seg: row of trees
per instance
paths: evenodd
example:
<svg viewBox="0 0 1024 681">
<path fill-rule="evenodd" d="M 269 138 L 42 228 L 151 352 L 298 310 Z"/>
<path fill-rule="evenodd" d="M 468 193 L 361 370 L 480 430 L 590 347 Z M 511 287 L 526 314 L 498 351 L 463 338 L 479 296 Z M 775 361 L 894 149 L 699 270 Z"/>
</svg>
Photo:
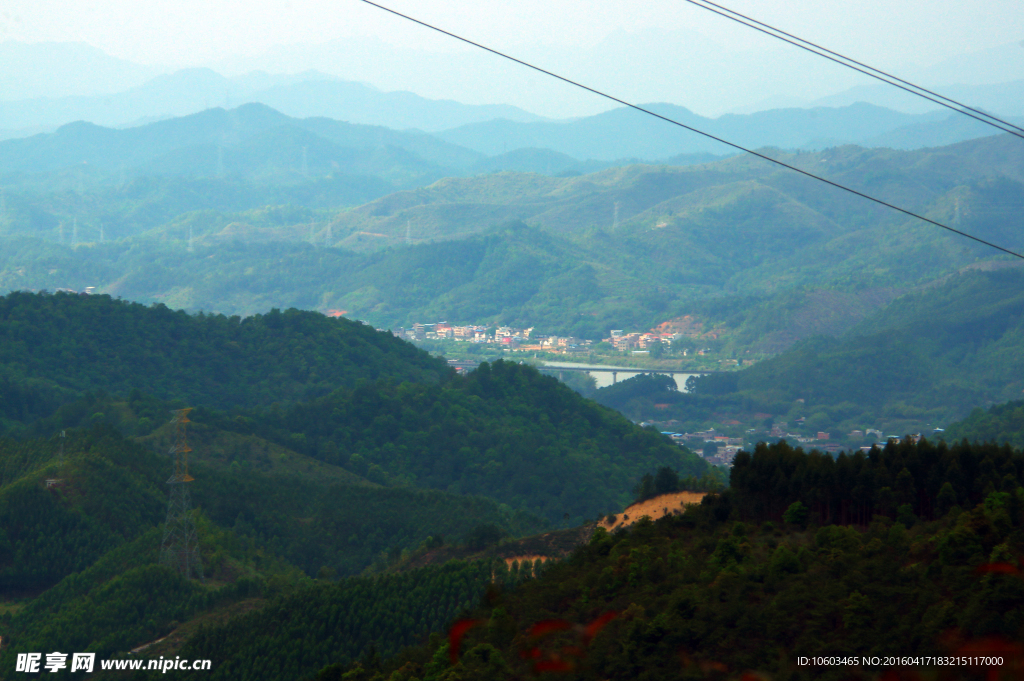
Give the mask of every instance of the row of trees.
<svg viewBox="0 0 1024 681">
<path fill-rule="evenodd" d="M 721 492 L 725 487 L 725 479 L 719 469 L 713 469 L 700 478 L 694 476 L 680 477 L 678 472 L 667 466 L 662 466 L 655 474 L 645 473 L 634 488 L 635 502 L 641 502 L 657 496 L 681 491 L 704 492 Z"/>
<path fill-rule="evenodd" d="M 734 460 L 729 494 L 722 497 L 722 503 L 734 505 L 741 517 L 759 522 L 766 520 L 780 521 L 787 508 L 797 500 L 806 506 L 818 522 L 867 525 L 877 513 L 893 517 L 905 505 L 913 516 L 925 519 L 941 518 L 951 507 L 972 508 L 994 492 L 1013 492 L 1024 482 L 1024 456 L 1006 445 L 933 442 L 924 439 L 916 442 L 906 439 L 898 443 L 891 442 L 883 449 L 832 456 L 815 452 L 808 454 L 783 442 L 771 445 L 759 444 L 752 453 L 740 452 Z"/>
</svg>

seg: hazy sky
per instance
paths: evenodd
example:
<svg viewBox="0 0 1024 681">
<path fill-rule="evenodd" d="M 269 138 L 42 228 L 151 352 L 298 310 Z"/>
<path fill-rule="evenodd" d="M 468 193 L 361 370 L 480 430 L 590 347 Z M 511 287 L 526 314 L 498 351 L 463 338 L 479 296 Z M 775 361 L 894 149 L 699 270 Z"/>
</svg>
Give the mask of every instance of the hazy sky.
<svg viewBox="0 0 1024 681">
<path fill-rule="evenodd" d="M 549 114 L 583 114 L 609 107 L 589 96 L 568 93 L 483 57 L 464 55 L 469 48 L 355 0 L 4 0 L 0 13 L 0 40 L 39 41 L 82 41 L 123 59 L 162 67 L 207 66 L 238 73 L 254 68 L 288 72 L 314 68 L 388 89 L 408 88 L 430 97 L 448 97 L 474 103 L 507 102 Z M 803 56 L 792 49 L 680 0 L 629 1 L 519 0 L 513 2 L 386 0 L 381 3 L 461 34 L 641 101 L 667 100 L 698 110 L 719 111 L 767 97 L 812 99 L 865 81 Z M 727 0 L 727 6 L 882 68 L 913 76 L 924 67 L 961 55 L 1024 40 L 1024 17 L 1020 0 L 855 0 L 791 0 L 785 3 L 756 0 Z M 1024 78 L 1024 73 L 1008 73 L 1005 79 Z M 764 84 L 775 74 L 778 87 Z"/>
</svg>

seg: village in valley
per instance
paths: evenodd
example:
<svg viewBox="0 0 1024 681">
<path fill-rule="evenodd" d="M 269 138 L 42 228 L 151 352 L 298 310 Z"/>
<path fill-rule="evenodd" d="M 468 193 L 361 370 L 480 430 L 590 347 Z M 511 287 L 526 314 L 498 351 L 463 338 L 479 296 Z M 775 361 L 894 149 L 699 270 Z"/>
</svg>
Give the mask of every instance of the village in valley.
<svg viewBox="0 0 1024 681">
<path fill-rule="evenodd" d="M 530 352 L 534 354 L 557 355 L 572 361 L 627 363 L 640 370 L 647 369 L 654 373 L 666 370 L 665 362 L 673 359 L 701 365 L 693 370 L 729 371 L 754 364 L 754 360 L 717 357 L 713 348 L 726 329 L 717 327 L 707 330 L 703 322 L 689 315 L 661 323 L 648 331 L 611 330 L 600 342 L 575 337 L 538 334 L 534 327 L 491 326 L 478 324 L 458 325 L 446 322 L 420 323 L 390 331 L 397 337 L 429 346 L 437 342 L 447 355 L 462 355 L 450 343 L 467 344 L 472 353 Z M 894 437 L 877 428 L 856 428 L 838 433 L 808 426 L 807 417 L 792 414 L 779 418 L 767 413 L 757 413 L 735 418 L 727 415 L 702 429 L 693 427 L 692 432 L 676 432 L 686 424 L 666 414 L 666 418 L 637 419 L 640 425 L 655 428 L 681 446 L 685 446 L 713 465 L 731 467 L 736 454 L 742 450 L 751 451 L 756 442 L 785 440 L 793 445 L 834 455 L 842 451 L 860 450 L 868 452 L 873 445 L 881 446 Z M 654 404 L 654 408 L 666 408 L 670 405 Z M 932 435 L 942 434 L 937 429 Z M 920 439 L 920 433 L 911 438 Z"/>
<path fill-rule="evenodd" d="M 570 336 L 543 335 L 536 333 L 534 327 L 522 328 L 473 324 L 461 326 L 442 321 L 433 323 L 416 323 L 408 328 L 403 327 L 390 331 L 397 337 L 411 341 L 449 341 L 496 345 L 512 351 L 541 352 L 561 354 L 590 353 L 595 351 L 614 352 L 636 356 L 648 355 L 656 358 L 669 353 L 682 357 L 704 356 L 712 353 L 711 347 L 703 347 L 700 341 L 716 341 L 724 329 L 718 328 L 706 331 L 703 323 L 689 314 L 663 323 L 648 331 L 610 330 L 608 336 L 599 342 Z M 743 361 L 723 359 L 726 365 L 736 366 L 753 364 L 752 360 Z"/>
</svg>

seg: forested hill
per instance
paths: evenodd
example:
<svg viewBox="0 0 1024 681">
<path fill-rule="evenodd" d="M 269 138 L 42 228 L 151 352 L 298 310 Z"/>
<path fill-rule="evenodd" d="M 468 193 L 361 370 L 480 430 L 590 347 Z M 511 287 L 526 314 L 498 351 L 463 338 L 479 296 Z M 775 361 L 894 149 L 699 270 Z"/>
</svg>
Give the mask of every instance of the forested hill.
<svg viewBox="0 0 1024 681">
<path fill-rule="evenodd" d="M 325 118 L 294 119 L 261 104 L 247 104 L 228 111 L 217 108 L 182 117 L 121 129 L 107 128 L 80 121 L 62 126 L 57 132 L 0 142 L 0 172 L 46 172 L 83 164 L 111 171 L 127 166 L 134 175 L 141 170 L 149 174 L 218 174 L 240 174 L 300 173 L 303 166 L 302 146 L 308 146 L 304 173 L 327 174 L 331 169 L 396 175 L 440 172 L 442 166 L 469 167 L 483 155 L 419 132 L 401 132 L 378 126 L 356 125 Z"/>
<path fill-rule="evenodd" d="M 15 293 L 0 300 L 0 369 L 3 373 L 0 413 L 12 431 L 37 434 L 107 422 L 128 434 L 146 436 L 164 420 L 173 403 L 198 407 L 192 419 L 219 432 L 259 437 L 385 486 L 409 486 L 485 496 L 552 521 L 581 520 L 625 505 L 631 488 L 643 473 L 668 465 L 685 476 L 702 477 L 707 463 L 653 431 L 641 429 L 617 413 L 589 401 L 531 367 L 498 361 L 461 378 L 442 361 L 390 335 L 355 322 L 292 310 L 244 318 L 188 314 L 95 296 Z M 113 405 L 103 392 L 129 401 Z M 133 418 L 123 417 L 124 410 L 140 412 Z"/>
<path fill-rule="evenodd" d="M 356 322 L 292 309 L 244 318 L 185 313 L 157 305 L 150 307 L 100 296 L 14 292 L 0 299 L 0 417 L 22 421 L 47 416 L 59 403 L 88 390 L 126 394 L 135 387 L 160 397 L 218 408 L 243 407 L 308 400 L 362 379 L 431 382 L 446 381 L 452 372 L 445 363 L 388 334 Z"/>
<path fill-rule="evenodd" d="M 555 522 L 577 522 L 626 506 L 630 500 L 629 490 L 643 474 L 667 465 L 685 476 L 702 477 L 710 469 L 703 460 L 652 430 L 639 428 L 616 412 L 586 400 L 551 377 L 541 375 L 532 367 L 499 361 L 439 386 L 382 382 L 340 390 L 322 398 L 280 410 L 271 409 L 248 418 L 198 412 L 196 420 L 227 431 L 256 435 L 382 484 L 415 486 L 491 497 L 514 508 L 530 511 Z"/>
<path fill-rule="evenodd" d="M 865 656 L 1004 655 L 1003 670 L 1017 661 L 1024 634 L 1024 589 L 1015 557 L 1021 555 L 1024 518 L 1024 456 L 1007 448 L 904 441 L 873 452 L 835 458 L 776 444 L 737 457 L 731 489 L 654 522 L 643 518 L 626 531 L 596 530 L 588 543 L 563 562 L 545 565 L 540 574 L 510 589 L 501 574 L 476 607 L 461 614 L 466 626 L 383 662 L 365 645 L 359 657 L 349 641 L 363 637 L 363 628 L 352 630 L 352 612 L 360 609 L 342 589 L 321 588 L 298 594 L 257 615 L 202 631 L 182 650 L 183 656 L 221 658 L 226 669 L 208 676 L 227 679 L 243 670 L 252 681 L 281 681 L 296 678 L 297 650 L 326 663 L 317 681 L 481 681 L 554 677 L 579 680 L 648 681 L 683 678 L 732 678 L 731 674 L 793 679 L 880 678 L 886 665 L 800 665 L 797 656 Z M 417 576 L 405 575 L 378 582 L 377 600 L 390 604 L 404 583 L 413 595 L 404 611 L 411 625 L 423 616 Z M 361 609 L 380 631 L 391 631 L 399 617 L 366 594 Z M 986 669 L 977 664 L 958 670 L 958 678 L 985 678 Z M 899 665 L 928 678 L 930 664 Z M 249 662 L 257 650 L 267 661 L 257 669 Z M 335 640 L 336 650 L 330 653 L 324 640 Z M 203 679 L 203 671 L 178 678 Z M 449 570 L 471 572 L 455 564 Z"/>
<path fill-rule="evenodd" d="M 902 421 L 940 425 L 965 416 L 975 407 L 1017 398 L 1024 389 L 1024 316 L 1024 269 L 1010 267 L 993 271 L 967 271 L 902 297 L 886 309 L 866 319 L 841 339 L 817 337 L 801 342 L 780 355 L 733 374 L 720 374 L 697 379 L 694 394 L 678 394 L 672 399 L 694 415 L 702 410 L 763 412 L 795 418 L 805 416 L 820 430 L 857 428 L 884 419 L 898 429 Z"/>
<path fill-rule="evenodd" d="M 166 481 L 172 465 L 168 458 L 126 439 L 107 423 L 69 432 L 63 447 L 63 466 L 59 461 L 60 444 L 54 439 L 0 440 L 0 601 L 5 607 L 0 612 L 5 647 L 0 653 L 0 678 L 9 679 L 16 652 L 73 647 L 106 657 L 167 635 L 182 623 L 211 616 L 221 620 L 240 606 L 244 611 L 263 604 L 261 600 L 312 583 L 313 575 L 325 580 L 357 574 L 429 539 L 434 545 L 461 541 L 482 525 L 500 536 L 538 531 L 542 521 L 526 513 L 513 513 L 490 499 L 425 490 L 383 488 L 363 482 L 340 482 L 325 475 L 263 472 L 257 441 L 233 442 L 233 466 L 212 465 L 206 448 L 192 461 L 192 495 L 205 583 L 191 582 L 157 563 L 167 505 Z M 433 601 L 411 625 L 402 617 L 391 623 L 384 646 L 414 642 L 425 632 L 438 629 L 475 594 L 480 581 L 474 576 L 469 592 L 463 582 L 454 592 L 449 579 L 429 579 L 423 601 Z"/>
<path fill-rule="evenodd" d="M 1006 443 L 1015 448 L 1024 448 L 1024 401 L 1018 400 L 995 405 L 986 410 L 977 408 L 966 418 L 961 421 L 951 424 L 945 430 L 944 437 L 950 441 L 965 439 L 972 441 Z"/>
</svg>

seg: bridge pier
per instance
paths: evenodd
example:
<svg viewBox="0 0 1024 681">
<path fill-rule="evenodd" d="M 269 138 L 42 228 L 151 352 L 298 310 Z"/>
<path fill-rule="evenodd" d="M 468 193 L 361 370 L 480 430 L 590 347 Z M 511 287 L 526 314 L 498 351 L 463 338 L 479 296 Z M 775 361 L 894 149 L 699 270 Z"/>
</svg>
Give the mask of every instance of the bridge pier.
<svg viewBox="0 0 1024 681">
<path fill-rule="evenodd" d="M 617 371 L 612 371 L 613 381 L 613 385 L 617 383 Z"/>
</svg>

